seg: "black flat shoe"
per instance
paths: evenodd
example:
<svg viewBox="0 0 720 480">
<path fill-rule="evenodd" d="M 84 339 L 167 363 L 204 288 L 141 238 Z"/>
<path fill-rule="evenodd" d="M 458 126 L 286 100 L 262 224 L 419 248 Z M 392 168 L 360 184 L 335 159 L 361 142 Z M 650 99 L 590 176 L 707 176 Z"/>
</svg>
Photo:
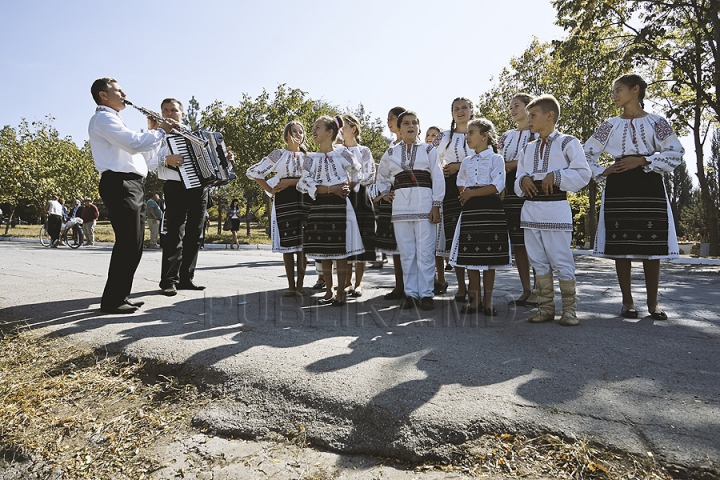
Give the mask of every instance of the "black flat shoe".
<svg viewBox="0 0 720 480">
<path fill-rule="evenodd" d="M 464 303 L 466 299 L 467 295 L 466 293 L 465 295 L 459 296 L 461 295 L 456 295 L 454 296 L 454 300 L 459 303 Z"/>
<path fill-rule="evenodd" d="M 323 282 L 318 281 L 316 284 L 311 287 L 310 288 L 314 290 L 323 290 L 326 288 L 326 284 Z"/>
<path fill-rule="evenodd" d="M 497 316 L 498 314 L 497 309 L 496 311 L 495 307 L 490 307 L 488 308 L 484 308 L 483 311 L 486 316 Z"/>
<path fill-rule="evenodd" d="M 510 307 L 511 306 L 516 306 L 532 308 L 536 308 L 538 307 L 538 303 L 537 302 L 533 302 L 526 300 L 521 300 L 517 299 L 519 300 L 513 300 L 509 302 Z"/>
<path fill-rule="evenodd" d="M 402 299 L 406 297 L 405 293 L 402 291 L 394 291 L 390 293 L 383 296 L 385 297 L 382 297 L 386 300 L 393 300 Z"/>
<path fill-rule="evenodd" d="M 437 295 L 445 293 L 447 290 L 449 285 L 447 282 L 443 284 L 439 283 L 434 283 L 433 293 Z"/>
<path fill-rule="evenodd" d="M 177 285 L 177 289 L 180 290 L 203 290 L 207 287 L 197 285 L 193 282 L 192 281 L 189 281 L 185 282 L 181 282 Z"/>
<path fill-rule="evenodd" d="M 465 305 L 461 308 L 460 313 L 465 314 L 473 314 L 478 312 L 479 311 L 479 307 L 472 307 L 469 305 Z"/>
<path fill-rule="evenodd" d="M 346 300 L 339 300 L 335 299 L 331 302 L 331 306 L 336 307 L 338 307 L 346 305 Z"/>
<path fill-rule="evenodd" d="M 638 315 L 638 311 L 632 308 L 627 310 L 621 311 L 621 316 L 625 318 L 632 319 L 637 319 L 639 314 Z"/>
<path fill-rule="evenodd" d="M 656 311 L 650 313 L 650 316 L 655 320 L 666 320 L 668 319 L 667 315 L 664 311 L 660 310 L 656 310 Z"/>
<path fill-rule="evenodd" d="M 411 309 L 417 306 L 418 304 L 418 299 L 415 298 L 410 296 L 406 298 L 402 308 L 405 309 Z"/>
<path fill-rule="evenodd" d="M 132 306 L 126 303 L 125 303 L 113 308 L 101 308 L 101 312 L 109 314 L 131 314 L 137 311 L 139 307 Z"/>
<path fill-rule="evenodd" d="M 449 264 L 445 266 L 445 271 L 453 271 L 454 269 L 454 267 L 453 267 Z"/>
</svg>

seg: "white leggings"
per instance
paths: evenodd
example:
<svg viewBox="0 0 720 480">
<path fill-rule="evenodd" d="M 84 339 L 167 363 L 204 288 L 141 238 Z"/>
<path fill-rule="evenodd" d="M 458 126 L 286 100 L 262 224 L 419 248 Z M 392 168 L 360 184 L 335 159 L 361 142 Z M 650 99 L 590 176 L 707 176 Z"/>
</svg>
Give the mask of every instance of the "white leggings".
<svg viewBox="0 0 720 480">
<path fill-rule="evenodd" d="M 426 219 L 411 221 L 394 222 L 394 229 L 401 260 L 406 295 L 418 298 L 433 297 L 433 288 L 435 269 L 436 233 L 437 226 Z"/>
<path fill-rule="evenodd" d="M 567 281 L 575 280 L 575 266 L 571 248 L 572 232 L 566 231 L 544 230 L 525 228 L 524 233 L 526 251 L 532 266 L 538 275 L 546 275 L 553 271 L 560 280 Z"/>
</svg>

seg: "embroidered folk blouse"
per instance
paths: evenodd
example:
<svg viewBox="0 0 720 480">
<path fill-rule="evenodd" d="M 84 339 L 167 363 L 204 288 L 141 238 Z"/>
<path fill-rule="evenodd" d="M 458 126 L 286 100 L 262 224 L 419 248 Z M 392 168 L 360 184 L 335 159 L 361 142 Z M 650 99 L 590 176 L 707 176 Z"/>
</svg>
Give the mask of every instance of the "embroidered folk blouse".
<svg viewBox="0 0 720 480">
<path fill-rule="evenodd" d="M 498 193 L 502 192 L 505 187 L 506 177 L 503 156 L 493 152 L 492 146 L 487 149 L 469 156 L 463 160 L 458 173 L 457 182 L 457 186 L 466 188 L 471 187 L 481 187 L 493 185 L 497 188 Z"/>
<path fill-rule="evenodd" d="M 519 197 L 524 197 L 525 193 L 520 186 L 523 178 L 528 175 L 534 180 L 542 180 L 550 173 L 554 173 L 554 185 L 563 191 L 576 192 L 588 184 L 592 173 L 585 157 L 582 146 L 577 138 L 559 132 L 555 130 L 544 141 L 539 138 L 529 143 L 521 154 L 518 164 L 515 191 Z M 522 228 L 569 231 L 573 231 L 572 213 L 569 203 L 565 201 L 526 201 L 521 212 L 521 224 Z"/>
<path fill-rule="evenodd" d="M 246 176 L 252 179 L 264 179 L 274 172 L 275 174 L 267 183 L 272 188 L 276 186 L 282 178 L 299 178 L 302 176 L 305 162 L 305 154 L 301 152 L 295 152 L 284 149 L 276 149 L 258 162 L 247 169 Z"/>
<path fill-rule="evenodd" d="M 528 130 L 522 130 L 514 129 L 506 132 L 501 136 L 498 145 L 498 149 L 499 153 L 503 158 L 506 163 L 518 160 L 521 153 L 527 145 L 535 136 Z"/>
<path fill-rule="evenodd" d="M 297 184 L 297 189 L 301 192 L 309 194 L 315 200 L 318 186 L 330 186 L 349 183 L 353 175 L 358 175 L 362 167 L 351 151 L 344 147 L 341 147 L 327 153 L 319 152 L 310 153 L 305 156 L 305 160 L 302 177 Z"/>
<path fill-rule="evenodd" d="M 649 114 L 645 117 L 632 119 L 624 119 L 618 116 L 605 121 L 597 129 L 592 136 L 584 145 L 585 154 L 596 181 L 602 181 L 606 178 L 601 175 L 607 167 L 599 164 L 599 158 L 602 152 L 609 153 L 616 160 L 629 155 L 644 156 L 651 163 L 643 167 L 646 173 L 653 172 L 661 174 L 672 172 L 681 162 L 685 150 L 667 120 L 659 115 Z"/>
<path fill-rule="evenodd" d="M 396 145 L 389 148 L 383 156 L 377 170 L 377 180 L 368 190 L 368 194 L 372 197 L 387 195 L 391 190 L 395 182 L 395 176 L 403 171 L 418 170 L 429 172 L 431 176 L 432 188 L 415 187 L 395 189 L 392 205 L 392 221 L 409 221 L 421 219 L 429 219 L 430 209 L 435 206 L 441 206 L 445 191 L 445 181 L 436 150 L 432 145 L 418 142 L 412 144 L 408 153 L 408 145 L 402 141 Z"/>
<path fill-rule="evenodd" d="M 346 148 L 352 153 L 362 166 L 361 171 L 351 177 L 351 182 L 356 183 L 355 192 L 359 191 L 359 186 L 362 185 L 367 187 L 375 182 L 376 170 L 376 166 L 370 150 L 368 147 L 361 145 L 351 146 Z"/>
<path fill-rule="evenodd" d="M 436 149 L 442 167 L 450 163 L 460 162 L 465 158 L 472 153 L 466 143 L 466 135 L 463 133 L 454 132 L 450 140 L 450 130 L 438 133 L 432 144 Z"/>
</svg>

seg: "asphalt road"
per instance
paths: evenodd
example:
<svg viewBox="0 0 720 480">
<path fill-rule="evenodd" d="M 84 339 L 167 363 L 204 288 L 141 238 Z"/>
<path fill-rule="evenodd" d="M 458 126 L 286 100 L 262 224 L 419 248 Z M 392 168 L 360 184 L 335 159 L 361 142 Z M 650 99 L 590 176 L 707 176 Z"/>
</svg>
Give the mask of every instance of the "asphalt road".
<svg viewBox="0 0 720 480">
<path fill-rule="evenodd" d="M 661 268 L 660 303 L 670 320 L 656 322 L 647 315 L 642 270 L 638 263 L 632 272 L 638 320 L 620 318 L 620 296 L 612 261 L 577 254 L 579 327 L 563 327 L 555 323 L 529 324 L 526 320 L 529 310 L 506 306 L 521 288 L 515 271 L 498 271 L 494 299 L 499 317 L 463 316 L 453 299 L 454 287 L 436 301 L 436 311 L 400 310 L 400 303 L 382 300 L 393 284 L 392 267 L 367 271 L 363 297 L 345 307 L 317 306 L 315 297 L 284 298 L 285 282 L 281 255 L 265 250 L 202 250 L 195 281 L 208 287 L 204 292 L 181 291 L 175 298 L 159 295 L 160 250 L 146 250 L 136 276 L 133 297 L 147 302 L 136 315 L 101 315 L 98 307 L 111 252 L 109 246 L 49 249 L 34 243 L 0 241 L 0 322 L 17 321 L 112 351 L 152 360 L 212 385 L 223 393 L 217 401 L 197 415 L 195 422 L 235 436 L 255 438 L 305 429 L 308 441 L 317 446 L 345 452 L 399 457 L 410 460 L 449 458 L 457 445 L 486 433 L 555 434 L 641 455 L 651 454 L 666 466 L 679 469 L 720 468 L 720 266 L 713 264 L 666 263 Z M 312 268 L 306 286 L 315 283 Z"/>
</svg>

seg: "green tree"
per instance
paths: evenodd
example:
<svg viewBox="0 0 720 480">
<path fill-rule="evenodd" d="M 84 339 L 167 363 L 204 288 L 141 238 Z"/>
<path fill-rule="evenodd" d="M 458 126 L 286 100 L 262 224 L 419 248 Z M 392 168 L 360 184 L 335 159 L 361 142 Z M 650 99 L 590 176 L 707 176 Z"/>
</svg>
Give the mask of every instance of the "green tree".
<svg viewBox="0 0 720 480">
<path fill-rule="evenodd" d="M 37 211 L 41 211 L 50 195 L 55 194 L 69 199 L 86 195 L 96 197 L 99 178 L 88 145 L 78 149 L 71 137 L 61 138 L 58 132 L 52 125 L 53 117 L 47 117 L 45 121 L 38 121 L 30 123 L 23 119 L 16 130 L 6 125 L 0 132 L 0 200 L 12 204 L 8 224 L 10 224 L 16 208 L 21 204 L 30 203 Z"/>
<path fill-rule="evenodd" d="M 192 131 L 197 131 L 199 128 L 198 115 L 200 112 L 200 106 L 198 102 L 193 95 L 189 102 L 188 101 L 187 113 L 183 120 L 185 125 Z"/>
<path fill-rule="evenodd" d="M 670 202 L 674 218 L 676 231 L 679 236 L 685 236 L 686 234 L 681 221 L 682 215 L 682 211 L 692 203 L 693 197 L 693 183 L 687 171 L 686 163 L 683 159 L 681 163 L 671 174 L 664 177 L 667 194 Z"/>
<path fill-rule="evenodd" d="M 541 43 L 535 38 L 522 54 L 511 59 L 508 67 L 504 68 L 493 87 L 481 96 L 478 103 L 479 114 L 493 121 L 500 133 L 516 127 L 509 115 L 508 106 L 514 94 L 521 92 L 537 95 L 551 93 L 557 98 L 561 106 L 561 113 L 558 125 L 559 130 L 577 137 L 581 142 L 589 138 L 604 119 L 614 116 L 616 112 L 610 98 L 611 80 L 620 74 L 619 65 L 614 61 L 619 47 L 616 42 L 598 42 L 596 37 L 586 35 L 582 32 L 571 31 L 565 39 L 549 43 Z M 575 214 L 575 226 L 579 242 L 593 242 L 597 223 L 598 188 L 592 180 L 589 186 L 577 193 L 572 203 Z M 618 33 L 614 30 L 608 29 L 602 33 L 607 39 Z"/>
<path fill-rule="evenodd" d="M 303 124 L 307 133 L 317 117 L 325 114 L 334 115 L 338 113 L 338 109 L 324 101 L 310 99 L 307 93 L 299 89 L 292 89 L 281 83 L 272 96 L 265 90 L 255 98 L 245 93 L 238 106 L 231 106 L 217 100 L 204 109 L 200 123 L 202 128 L 222 133 L 226 142 L 232 149 L 235 157 L 234 168 L 238 176 L 238 181 L 216 190 L 213 195 L 219 212 L 228 205 L 231 198 L 238 198 L 246 209 L 246 218 L 251 213 L 259 218 L 264 215 L 264 223 L 269 224 L 269 199 L 254 181 L 245 176 L 246 169 L 259 161 L 272 150 L 283 147 L 282 130 L 289 121 L 296 120 Z M 218 229 L 222 223 L 222 215 L 218 215 Z"/>
</svg>

